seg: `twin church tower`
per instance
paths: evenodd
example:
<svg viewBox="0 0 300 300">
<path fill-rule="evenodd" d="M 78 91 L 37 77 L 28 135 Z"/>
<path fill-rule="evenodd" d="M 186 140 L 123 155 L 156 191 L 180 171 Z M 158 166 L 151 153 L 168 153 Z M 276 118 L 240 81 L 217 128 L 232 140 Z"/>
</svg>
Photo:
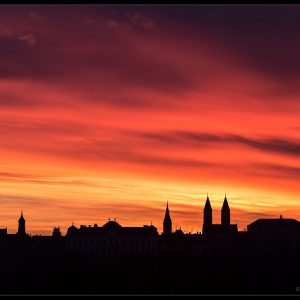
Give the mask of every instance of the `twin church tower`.
<svg viewBox="0 0 300 300">
<path fill-rule="evenodd" d="M 212 215 L 212 209 L 208 195 L 206 201 L 204 208 L 202 234 L 219 233 L 230 233 L 237 232 L 237 224 L 230 224 L 230 210 L 226 195 L 225 196 L 223 204 L 221 211 L 221 224 L 213 224 Z M 167 204 L 164 221 L 163 222 L 163 231 L 164 235 L 171 235 L 172 231 L 172 223 L 168 206 L 168 202 Z"/>
</svg>

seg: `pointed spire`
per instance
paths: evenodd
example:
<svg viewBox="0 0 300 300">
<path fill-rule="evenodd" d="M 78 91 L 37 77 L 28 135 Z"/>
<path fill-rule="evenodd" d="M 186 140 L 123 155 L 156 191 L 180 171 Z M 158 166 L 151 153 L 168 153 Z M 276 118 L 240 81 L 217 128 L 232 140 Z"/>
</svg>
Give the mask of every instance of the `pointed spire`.
<svg viewBox="0 0 300 300">
<path fill-rule="evenodd" d="M 168 201 L 167 204 L 166 208 L 165 215 L 163 222 L 163 233 L 167 235 L 170 235 L 172 232 L 172 223 L 169 210 L 168 205 Z"/>
<path fill-rule="evenodd" d="M 229 210 L 229 205 L 227 199 L 226 194 L 225 192 L 225 196 L 222 208 L 222 211 L 224 209 Z"/>
<path fill-rule="evenodd" d="M 167 219 L 171 219 L 170 216 L 168 205 L 168 201 L 167 204 L 165 215 L 165 221 Z"/>
<path fill-rule="evenodd" d="M 23 216 L 23 208 L 21 211 L 21 215 L 18 221 L 18 230 L 17 234 L 23 236 L 25 236 L 26 235 L 25 220 Z"/>
<path fill-rule="evenodd" d="M 221 224 L 227 226 L 231 225 L 230 224 L 230 210 L 227 199 L 226 194 L 225 195 L 225 196 L 223 204 L 221 211 Z"/>
<path fill-rule="evenodd" d="M 21 213 L 20 220 L 24 220 L 23 211 L 23 209 L 21 209 Z"/>
<path fill-rule="evenodd" d="M 209 197 L 207 192 L 207 197 L 205 205 L 204 210 L 212 210 L 209 198 Z"/>
</svg>

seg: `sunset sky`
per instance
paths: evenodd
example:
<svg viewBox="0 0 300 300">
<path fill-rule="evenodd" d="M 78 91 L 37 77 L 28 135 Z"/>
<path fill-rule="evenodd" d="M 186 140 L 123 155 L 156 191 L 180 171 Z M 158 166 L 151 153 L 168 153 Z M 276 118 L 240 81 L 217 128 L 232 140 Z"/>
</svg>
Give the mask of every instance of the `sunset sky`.
<svg viewBox="0 0 300 300">
<path fill-rule="evenodd" d="M 300 6 L 223 6 L 219 5 L 209 6 L 119 6 L 19 6 L 0 6 L 0 228 L 7 227 L 10 234 L 17 230 L 17 221 L 23 208 L 28 234 L 51 234 L 54 226 L 60 226 L 63 235 L 72 222 L 77 226 L 97 223 L 100 227 L 110 218 L 115 218 L 122 226 L 140 226 L 153 223 L 161 233 L 166 204 L 168 200 L 174 230 L 180 227 L 186 232 L 202 231 L 202 212 L 208 192 L 213 210 L 213 222 L 220 223 L 220 209 L 226 192 L 231 210 L 231 223 L 238 223 L 239 230 L 245 230 L 247 225 L 259 218 L 275 217 L 300 218 Z"/>
</svg>

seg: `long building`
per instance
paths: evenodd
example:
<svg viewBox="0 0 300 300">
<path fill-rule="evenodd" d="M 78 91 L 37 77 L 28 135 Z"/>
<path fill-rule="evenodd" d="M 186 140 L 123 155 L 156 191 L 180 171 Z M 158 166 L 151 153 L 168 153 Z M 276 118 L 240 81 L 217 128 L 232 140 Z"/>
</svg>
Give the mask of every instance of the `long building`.
<svg viewBox="0 0 300 300">
<path fill-rule="evenodd" d="M 66 239 L 67 251 L 74 253 L 90 253 L 106 255 L 125 254 L 153 254 L 157 253 L 158 247 L 158 235 L 157 228 L 152 225 L 145 225 L 142 227 L 123 227 L 114 220 L 110 220 L 100 228 L 96 223 L 94 226 L 87 226 L 81 225 L 79 229 L 73 225 L 67 230 Z"/>
</svg>

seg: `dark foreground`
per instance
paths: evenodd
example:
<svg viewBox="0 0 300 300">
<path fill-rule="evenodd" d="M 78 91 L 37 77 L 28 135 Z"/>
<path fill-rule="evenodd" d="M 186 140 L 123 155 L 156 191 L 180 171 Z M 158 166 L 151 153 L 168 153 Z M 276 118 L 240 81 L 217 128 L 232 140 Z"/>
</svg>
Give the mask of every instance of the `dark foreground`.
<svg viewBox="0 0 300 300">
<path fill-rule="evenodd" d="M 144 256 L 128 256 L 109 258 L 104 259 L 96 256 L 59 255 L 55 254 L 31 255 L 27 254 L 6 256 L 0 258 L 1 278 L 0 294 L 295 294 L 300 294 L 300 260 L 297 254 L 282 253 L 250 253 L 242 255 L 204 255 L 200 256 L 164 255 L 148 257 Z"/>
</svg>

